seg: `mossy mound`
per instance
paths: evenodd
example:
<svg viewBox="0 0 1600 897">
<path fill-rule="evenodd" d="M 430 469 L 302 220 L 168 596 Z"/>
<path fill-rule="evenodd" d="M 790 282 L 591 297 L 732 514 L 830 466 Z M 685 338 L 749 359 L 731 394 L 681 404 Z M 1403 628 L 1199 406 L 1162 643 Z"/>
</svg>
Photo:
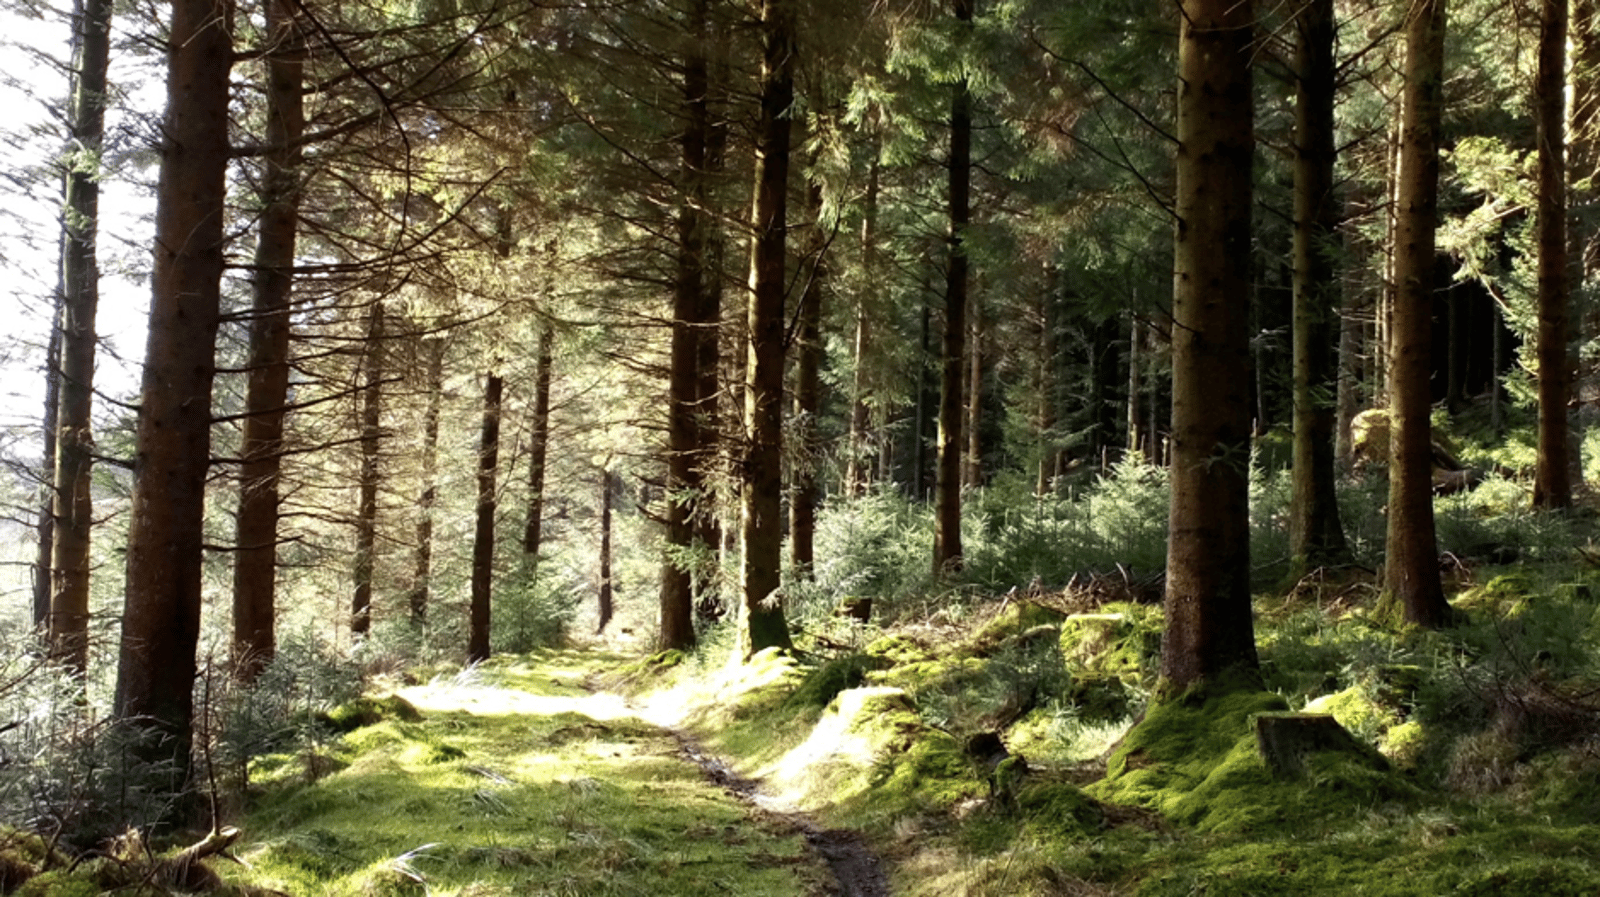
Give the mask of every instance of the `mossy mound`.
<svg viewBox="0 0 1600 897">
<path fill-rule="evenodd" d="M 788 697 L 786 704 L 791 707 L 825 707 L 842 691 L 863 686 L 868 672 L 886 668 L 890 664 L 886 659 L 869 654 L 850 654 L 828 660 L 809 672 L 799 686 Z"/>
<path fill-rule="evenodd" d="M 319 716 L 319 721 L 333 731 L 339 733 L 347 733 L 391 719 L 413 723 L 422 721 L 422 714 L 409 702 L 396 694 L 382 697 L 363 696 L 336 707 Z"/>
<path fill-rule="evenodd" d="M 1288 710 L 1283 697 L 1243 687 L 1223 685 L 1200 689 L 1154 704 L 1109 758 L 1106 778 L 1086 789 L 1090 795 L 1105 802 L 1154 810 L 1174 823 L 1205 832 L 1279 832 L 1288 825 L 1345 819 L 1377 803 L 1407 798 L 1414 791 L 1391 772 L 1375 768 L 1371 757 L 1355 751 L 1325 751 L 1303 757 L 1304 776 L 1292 781 L 1274 779 L 1261 759 L 1250 723 L 1254 715 Z"/>
<path fill-rule="evenodd" d="M 1103 830 L 1107 823 L 1106 813 L 1100 804 L 1075 785 L 1063 782 L 1026 782 L 1017 789 L 1013 803 L 1014 813 L 1029 831 L 1054 839 L 1073 840 L 1092 836 Z"/>
</svg>

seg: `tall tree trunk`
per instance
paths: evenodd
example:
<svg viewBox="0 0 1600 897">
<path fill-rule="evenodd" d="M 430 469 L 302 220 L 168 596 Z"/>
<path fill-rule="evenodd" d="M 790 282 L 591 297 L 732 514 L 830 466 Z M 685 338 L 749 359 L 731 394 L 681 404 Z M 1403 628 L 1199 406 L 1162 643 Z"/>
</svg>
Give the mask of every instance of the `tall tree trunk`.
<svg viewBox="0 0 1600 897">
<path fill-rule="evenodd" d="M 470 613 L 468 662 L 480 662 L 490 657 L 491 616 L 495 547 L 496 488 L 503 379 L 491 372 L 486 378 L 477 473 L 477 498 L 470 587 Z"/>
<path fill-rule="evenodd" d="M 1538 446 L 1534 485 L 1533 505 L 1544 508 L 1567 508 L 1573 503 L 1569 465 L 1568 420 L 1571 374 L 1568 352 L 1568 251 L 1565 157 L 1565 102 L 1567 18 L 1567 0 L 1542 0 L 1537 79 L 1535 93 L 1538 147 L 1537 272 L 1538 312 Z"/>
<path fill-rule="evenodd" d="M 849 454 L 845 479 L 847 495 L 857 498 L 865 492 L 869 480 L 872 461 L 868 433 L 870 413 L 867 367 L 872 344 L 871 311 L 877 303 L 877 226 L 880 180 L 880 148 L 874 143 L 863 207 L 863 219 L 860 239 L 863 286 L 856 300 L 853 351 L 852 407 L 849 437 Z"/>
<path fill-rule="evenodd" d="M 377 505 L 381 440 L 381 405 L 385 350 L 384 346 L 385 330 L 384 311 L 380 301 L 370 307 L 363 360 L 364 376 L 361 399 L 360 440 L 361 452 L 350 628 L 352 636 L 359 639 L 370 631 L 375 568 Z"/>
<path fill-rule="evenodd" d="M 741 577 L 744 620 L 742 647 L 745 658 L 770 647 L 788 649 L 791 645 L 781 599 L 782 483 L 781 473 L 785 320 L 784 316 L 788 178 L 790 158 L 791 107 L 794 99 L 794 14 L 790 0 L 763 0 L 761 18 L 764 46 L 757 134 L 749 275 L 745 393 L 746 446 L 741 472 L 742 536 Z"/>
<path fill-rule="evenodd" d="M 287 0 L 274 0 L 266 5 L 268 44 L 272 49 L 266 60 L 266 146 L 261 193 L 262 206 L 253 271 L 246 412 L 241 446 L 240 495 L 237 513 L 233 581 L 233 655 L 235 674 L 244 682 L 254 681 L 275 655 L 275 596 L 279 509 L 279 485 L 289 377 L 290 315 L 300 196 L 300 139 L 304 129 L 303 90 L 303 39 L 295 20 L 297 7 Z"/>
<path fill-rule="evenodd" d="M 1039 326 L 1037 363 L 1035 377 L 1037 400 L 1038 462 L 1035 487 L 1036 496 L 1043 497 L 1050 493 L 1057 470 L 1056 462 L 1057 452 L 1055 439 L 1057 398 L 1056 370 L 1057 352 L 1055 309 L 1055 291 L 1053 282 L 1045 289 L 1039 292 L 1035 309 Z"/>
<path fill-rule="evenodd" d="M 167 764 L 155 773 L 157 789 L 179 792 L 189 776 L 197 645 L 200 626 L 205 484 L 210 462 L 211 393 L 215 370 L 214 353 L 219 317 L 228 132 L 229 77 L 232 58 L 229 5 L 217 0 L 173 0 L 167 41 L 167 110 L 160 130 L 162 159 L 157 190 L 151 307 L 140 399 L 126 560 L 125 597 L 114 716 L 155 733 L 136 751 L 144 761 Z"/>
<path fill-rule="evenodd" d="M 1442 591 L 1436 544 L 1431 475 L 1432 455 L 1430 414 L 1431 330 L 1435 264 L 1435 232 L 1438 205 L 1439 133 L 1442 114 L 1443 51 L 1446 17 L 1446 0 L 1413 0 L 1406 22 L 1407 58 L 1402 113 L 1402 145 L 1394 238 L 1395 293 L 1390 350 L 1390 481 L 1384 586 L 1386 605 L 1398 604 L 1407 623 L 1434 628 L 1448 624 L 1452 613 Z"/>
<path fill-rule="evenodd" d="M 976 488 L 982 485 L 981 427 L 983 404 L 983 321 L 981 303 L 977 296 L 972 296 L 969 311 L 969 334 L 967 360 L 968 367 L 964 393 L 966 400 L 964 425 L 967 444 L 963 459 L 963 486 Z"/>
<path fill-rule="evenodd" d="M 73 15 L 75 53 L 69 127 L 73 145 L 65 185 L 61 283 L 59 396 L 54 483 L 53 590 L 49 622 L 53 657 L 81 676 L 87 668 L 91 529 L 92 407 L 98 279 L 96 252 L 98 221 L 98 185 L 103 137 L 112 6 L 110 0 L 80 0 Z"/>
<path fill-rule="evenodd" d="M 921 501 L 928 497 L 928 432 L 932 425 L 931 378 L 929 374 L 929 358 L 932 346 L 931 325 L 931 309 L 924 294 L 920 311 L 919 334 L 919 349 L 917 360 L 916 396 L 913 412 L 912 454 L 909 493 Z"/>
<path fill-rule="evenodd" d="M 446 346 L 444 338 L 424 341 L 423 350 L 426 356 L 426 379 L 427 403 L 424 414 L 421 454 L 423 487 L 419 496 L 412 578 L 408 599 L 411 622 L 415 627 L 426 623 L 431 596 L 431 583 L 434 519 L 438 488 L 437 477 L 438 445 L 443 385 L 443 363 Z"/>
<path fill-rule="evenodd" d="M 709 68 L 706 54 L 709 40 L 709 0 L 697 0 L 691 8 L 684 62 L 683 104 L 684 126 L 680 141 L 680 202 L 677 225 L 677 269 L 675 273 L 668 396 L 666 544 L 662 564 L 659 599 L 660 621 L 659 648 L 690 649 L 696 641 L 693 619 L 694 579 L 691 557 L 694 549 L 696 512 L 705 508 L 703 457 L 707 397 L 701 396 L 702 365 L 707 359 L 706 342 L 715 342 L 715 329 L 708 317 L 709 296 L 706 245 L 708 227 L 707 143 L 711 126 L 708 104 Z"/>
<path fill-rule="evenodd" d="M 1362 379 L 1361 360 L 1363 325 L 1357 314 L 1358 308 L 1354 294 L 1345 296 L 1343 313 L 1340 319 L 1338 353 L 1338 381 L 1336 393 L 1335 458 L 1339 464 L 1350 464 L 1353 453 L 1352 423 L 1360 408 L 1360 395 Z"/>
<path fill-rule="evenodd" d="M 1337 503 L 1335 469 L 1337 358 L 1334 345 L 1340 297 L 1335 246 L 1339 209 L 1334 194 L 1334 106 L 1336 78 L 1334 0 L 1308 0 L 1297 17 L 1297 75 L 1293 313 L 1294 386 L 1292 496 L 1290 520 L 1291 554 L 1301 571 L 1346 560 L 1348 554 Z"/>
<path fill-rule="evenodd" d="M 1137 316 L 1129 314 L 1129 368 L 1127 410 L 1127 448 L 1130 453 L 1142 453 L 1146 463 L 1153 463 L 1150 452 L 1146 450 L 1144 434 L 1145 429 L 1142 405 L 1143 379 L 1142 373 L 1143 351 L 1143 329 Z"/>
<path fill-rule="evenodd" d="M 1254 676 L 1257 666 L 1249 588 L 1248 478 L 1252 396 L 1248 290 L 1251 235 L 1253 127 L 1251 66 L 1255 23 L 1251 3 L 1234 0 L 1184 0 L 1180 33 L 1175 264 L 1172 340 L 1171 497 L 1161 674 L 1173 690 L 1239 671 Z"/>
<path fill-rule="evenodd" d="M 962 399 L 963 367 L 966 351 L 969 261 L 964 239 L 970 219 L 972 109 L 973 101 L 969 82 L 964 77 L 953 86 L 950 113 L 950 146 L 948 160 L 948 252 L 945 289 L 945 315 L 941 357 L 935 496 L 933 568 L 937 576 L 958 570 L 962 567 L 961 506 L 963 404 Z M 962 33 L 971 31 L 975 0 L 953 0 L 953 11 Z"/>
<path fill-rule="evenodd" d="M 601 540 L 599 552 L 599 566 L 598 615 L 597 634 L 602 634 L 614 616 L 613 554 L 613 500 L 616 487 L 616 477 L 608 467 L 602 471 L 601 484 Z"/>
<path fill-rule="evenodd" d="M 62 296 L 65 287 L 58 286 L 46 355 L 45 397 L 41 431 L 42 456 L 39 471 L 40 503 L 35 527 L 37 551 L 32 580 L 31 616 L 34 632 L 48 636 L 50 607 L 52 592 L 52 557 L 55 527 L 54 503 L 55 499 L 54 479 L 57 453 L 57 425 L 59 414 Z"/>
<path fill-rule="evenodd" d="M 1116 426 L 1113 397 L 1118 384 L 1119 364 L 1117 345 L 1119 323 L 1115 317 L 1106 317 L 1093 326 L 1090 346 L 1091 356 L 1090 419 L 1092 426 L 1091 448 L 1094 461 L 1104 469 L 1114 458 L 1120 443 L 1114 438 Z M 1057 449 L 1053 454 L 1056 476 L 1063 472 L 1065 453 Z M 1059 367 L 1051 369 L 1054 375 Z"/>
<path fill-rule="evenodd" d="M 547 319 L 540 326 L 535 366 L 533 407 L 530 428 L 528 471 L 528 505 L 521 544 L 524 561 L 529 564 L 536 564 L 542 545 L 544 496 L 550 429 L 550 401 L 553 372 L 554 328 Z"/>
<path fill-rule="evenodd" d="M 829 274 L 825 257 L 828 241 L 821 218 L 823 197 L 820 183 L 812 182 L 807 189 L 807 207 L 811 220 L 809 248 L 812 269 L 800 298 L 798 321 L 795 395 L 793 401 L 793 414 L 798 460 L 793 469 L 793 488 L 790 498 L 790 538 L 791 562 L 795 577 L 809 579 L 812 575 L 816 520 L 820 496 L 817 474 L 822 449 L 818 432 L 818 420 L 821 410 L 821 372 L 824 348 L 821 330 L 824 296 Z"/>
</svg>

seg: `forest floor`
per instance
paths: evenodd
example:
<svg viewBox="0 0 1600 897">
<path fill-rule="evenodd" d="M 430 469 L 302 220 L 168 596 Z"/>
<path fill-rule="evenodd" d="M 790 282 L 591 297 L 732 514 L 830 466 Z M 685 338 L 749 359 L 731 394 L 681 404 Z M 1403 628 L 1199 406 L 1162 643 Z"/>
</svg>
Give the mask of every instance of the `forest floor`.
<svg viewBox="0 0 1600 897">
<path fill-rule="evenodd" d="M 297 756 L 258 766 L 257 798 L 242 823 L 248 840 L 237 853 L 247 866 L 223 871 L 231 880 L 294 895 L 430 894 L 439 897 L 509 895 L 838 895 L 872 897 L 888 894 L 882 873 L 858 836 L 824 829 L 804 815 L 763 795 L 758 782 L 732 773 L 679 731 L 614 693 L 593 690 L 596 673 L 626 663 L 624 658 L 596 651 L 565 651 L 489 663 L 458 675 L 394 689 L 421 718 L 388 718 Z"/>
</svg>

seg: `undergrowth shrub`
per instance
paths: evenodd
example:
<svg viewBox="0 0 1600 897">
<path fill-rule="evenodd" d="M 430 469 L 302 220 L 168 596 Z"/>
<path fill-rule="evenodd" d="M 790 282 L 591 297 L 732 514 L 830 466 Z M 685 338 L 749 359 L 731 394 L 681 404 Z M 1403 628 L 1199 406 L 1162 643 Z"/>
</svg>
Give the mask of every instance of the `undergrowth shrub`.
<svg viewBox="0 0 1600 897">
<path fill-rule="evenodd" d="M 565 645 L 578 608 L 579 585 L 565 568 L 546 562 L 527 566 L 511 578 L 497 585 L 494 604 L 494 618 L 491 633 L 492 650 L 497 653 L 525 653 L 543 648 Z"/>
</svg>

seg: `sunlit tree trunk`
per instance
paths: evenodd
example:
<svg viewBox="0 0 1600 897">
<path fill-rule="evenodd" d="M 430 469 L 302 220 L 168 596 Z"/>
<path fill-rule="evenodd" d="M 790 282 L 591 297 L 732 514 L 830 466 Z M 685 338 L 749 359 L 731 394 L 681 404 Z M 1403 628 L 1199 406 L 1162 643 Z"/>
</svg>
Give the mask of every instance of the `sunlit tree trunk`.
<svg viewBox="0 0 1600 897">
<path fill-rule="evenodd" d="M 1406 23 L 1407 57 L 1402 112 L 1402 142 L 1394 239 L 1395 292 L 1390 347 L 1390 480 L 1384 585 L 1384 604 L 1399 607 L 1407 623 L 1437 628 L 1450 622 L 1451 610 L 1442 592 L 1436 544 L 1431 474 L 1432 456 L 1430 412 L 1431 333 L 1435 259 L 1435 231 L 1438 207 L 1439 133 L 1442 111 L 1443 52 L 1446 16 L 1446 0 L 1412 0 Z"/>
<path fill-rule="evenodd" d="M 1538 306 L 1538 443 L 1533 500 L 1535 507 L 1562 508 L 1571 506 L 1572 490 L 1569 476 L 1568 411 L 1571 377 L 1568 355 L 1568 252 L 1565 156 L 1565 115 L 1567 0 L 1542 0 L 1537 79 L 1535 93 L 1538 151 L 1538 206 L 1535 225 L 1538 245 L 1537 278 Z"/>
<path fill-rule="evenodd" d="M 1296 78 L 1297 82 L 1294 222 L 1293 335 L 1294 401 L 1292 491 L 1289 526 L 1291 555 L 1301 570 L 1343 561 L 1348 555 L 1337 503 L 1334 459 L 1336 428 L 1337 357 L 1335 349 L 1340 295 L 1335 244 L 1339 212 L 1334 193 L 1334 97 L 1336 80 L 1334 0 L 1308 0 L 1297 17 Z"/>
<path fill-rule="evenodd" d="M 1251 617 L 1248 482 L 1252 404 L 1248 290 L 1250 265 L 1253 139 L 1252 76 L 1254 21 L 1251 3 L 1236 0 L 1184 0 L 1180 33 L 1174 302 L 1172 320 L 1171 502 L 1161 670 L 1167 685 L 1176 690 L 1238 670 L 1254 676 L 1257 664 Z"/>
<path fill-rule="evenodd" d="M 99 275 L 96 262 L 100 163 L 103 139 L 112 5 L 109 0 L 80 0 L 74 11 L 74 60 L 69 121 L 72 143 L 65 181 L 62 251 L 59 369 L 57 373 L 58 407 L 54 481 L 53 586 L 49 624 L 53 657 L 81 676 L 87 667 L 92 510 L 91 481 L 93 452 L 92 405 Z"/>
<path fill-rule="evenodd" d="M 945 316 L 940 361 L 940 384 L 935 491 L 933 570 L 940 576 L 962 568 L 961 505 L 963 430 L 963 365 L 966 355 L 969 265 L 965 236 L 970 219 L 972 109 L 973 101 L 969 83 L 964 77 L 953 86 L 949 120 L 950 142 L 948 161 L 948 252 L 945 285 Z M 971 30 L 975 0 L 953 0 L 953 13 L 962 31 Z"/>
<path fill-rule="evenodd" d="M 275 0 L 266 5 L 268 45 L 273 48 L 266 58 L 266 154 L 263 160 L 260 215 L 252 281 L 252 309 L 249 327 L 249 370 L 245 401 L 233 577 L 234 672 L 243 681 L 253 681 L 275 655 L 276 585 L 280 474 L 289 377 L 290 311 L 300 195 L 300 138 L 304 129 L 302 39 L 295 21 L 295 7 L 287 0 Z"/>
<path fill-rule="evenodd" d="M 503 379 L 491 372 L 486 378 L 477 472 L 477 498 L 470 587 L 470 613 L 468 662 L 478 662 L 490 657 L 492 595 L 494 574 L 496 495 Z"/>
<path fill-rule="evenodd" d="M 141 741 L 138 752 L 144 761 L 163 764 L 154 787 L 177 794 L 189 777 L 193 699 L 202 597 L 205 486 L 210 464 L 211 400 L 222 269 L 230 70 L 232 59 L 229 5 L 215 0 L 173 0 L 167 40 L 167 107 L 162 125 L 148 334 L 140 395 L 126 560 L 125 593 L 114 715 L 159 736 Z"/>
<path fill-rule="evenodd" d="M 426 623 L 431 597 L 434 516 L 438 493 L 437 474 L 438 446 L 443 383 L 443 363 L 446 346 L 444 338 L 424 341 L 422 349 L 426 357 L 426 380 L 427 402 L 424 413 L 421 453 L 423 486 L 418 499 L 418 514 L 416 522 L 412 578 L 408 595 L 410 618 L 413 625 L 419 626 Z"/>
<path fill-rule="evenodd" d="M 782 526 L 782 433 L 785 326 L 787 192 L 790 157 L 791 107 L 794 97 L 794 13 L 789 0 L 764 0 L 761 10 L 764 55 L 761 73 L 759 125 L 757 131 L 747 321 L 748 344 L 745 373 L 745 452 L 741 473 L 742 535 L 741 578 L 744 625 L 741 635 L 745 658 L 769 647 L 790 648 L 791 642 L 783 610 L 780 588 Z"/>
<path fill-rule="evenodd" d="M 380 301 L 370 306 L 363 359 L 364 375 L 361 397 L 359 494 L 356 522 L 356 536 L 350 626 L 352 637 L 360 638 L 370 631 L 375 568 L 377 505 L 381 440 L 381 406 L 385 351 L 384 346 L 385 330 L 384 311 Z"/>
</svg>

